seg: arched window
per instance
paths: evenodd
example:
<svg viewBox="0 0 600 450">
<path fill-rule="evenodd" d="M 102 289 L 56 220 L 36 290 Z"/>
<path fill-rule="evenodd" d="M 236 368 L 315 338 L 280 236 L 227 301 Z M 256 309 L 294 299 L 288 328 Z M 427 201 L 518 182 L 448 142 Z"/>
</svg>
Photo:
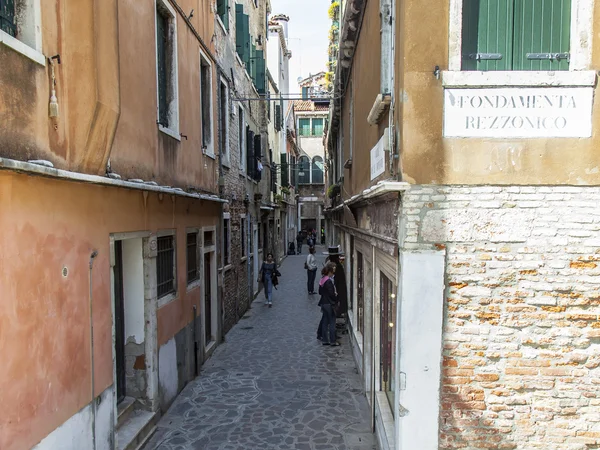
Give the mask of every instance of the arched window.
<svg viewBox="0 0 600 450">
<path fill-rule="evenodd" d="M 314 156 L 312 163 L 312 184 L 324 184 L 324 170 L 323 159 L 319 156 Z"/>
<path fill-rule="evenodd" d="M 299 171 L 298 176 L 299 184 L 310 184 L 310 159 L 306 156 L 300 156 L 298 167 Z"/>
</svg>

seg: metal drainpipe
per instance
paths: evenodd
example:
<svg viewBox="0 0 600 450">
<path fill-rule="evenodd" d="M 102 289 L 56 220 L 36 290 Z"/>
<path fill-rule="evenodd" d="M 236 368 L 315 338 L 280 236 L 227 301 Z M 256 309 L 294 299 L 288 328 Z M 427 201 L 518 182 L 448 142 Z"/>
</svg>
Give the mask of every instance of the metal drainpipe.
<svg viewBox="0 0 600 450">
<path fill-rule="evenodd" d="M 94 349 L 94 338 L 93 315 L 93 279 L 92 275 L 93 263 L 98 254 L 98 250 L 93 250 L 90 256 L 89 265 L 89 302 L 90 324 L 90 348 L 91 370 L 91 386 L 92 420 L 92 439 L 93 449 L 96 450 L 96 410 L 95 387 L 95 380 Z"/>
<path fill-rule="evenodd" d="M 371 418 L 372 432 L 375 433 L 376 429 L 376 405 L 375 407 L 376 399 L 375 387 L 376 365 L 376 347 L 375 339 L 376 335 L 375 331 L 376 317 L 376 294 L 377 296 L 376 287 L 376 270 L 377 272 L 375 247 L 372 245 L 372 293 L 373 291 L 372 300 L 372 319 L 371 334 L 372 342 L 371 349 L 372 353 L 371 358 L 371 396 L 372 400 L 371 405 Z"/>
</svg>

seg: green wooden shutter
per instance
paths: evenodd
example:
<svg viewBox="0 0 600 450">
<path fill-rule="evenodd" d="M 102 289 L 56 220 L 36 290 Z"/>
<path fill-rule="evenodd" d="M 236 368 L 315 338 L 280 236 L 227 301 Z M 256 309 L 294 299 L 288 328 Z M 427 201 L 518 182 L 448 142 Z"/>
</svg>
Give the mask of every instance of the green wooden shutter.
<svg viewBox="0 0 600 450">
<path fill-rule="evenodd" d="M 463 0 L 463 31 L 462 46 L 463 70 L 480 70 L 484 71 L 503 70 L 510 70 L 512 66 L 513 24 L 513 12 L 514 0 Z M 500 59 L 495 59 L 494 55 L 500 55 Z"/>
<path fill-rule="evenodd" d="M 217 12 L 226 30 L 229 31 L 229 0 L 218 0 L 217 5 Z"/>
<path fill-rule="evenodd" d="M 249 16 L 243 13 L 243 5 L 236 4 L 236 50 L 242 61 L 248 66 L 249 64 L 250 51 L 249 30 Z"/>
<path fill-rule="evenodd" d="M 256 86 L 256 70 L 257 64 L 256 47 L 254 43 L 255 42 L 252 42 L 250 48 L 249 69 L 248 71 L 254 85 Z M 250 37 L 251 41 L 253 41 L 252 37 L 251 39 Z"/>
<path fill-rule="evenodd" d="M 569 70 L 569 63 L 565 55 L 559 59 L 547 59 L 546 54 L 569 54 L 570 48 L 571 0 L 515 0 L 515 19 L 514 70 L 533 70 L 537 71 L 562 70 Z"/>
<path fill-rule="evenodd" d="M 255 83 L 257 90 L 259 94 L 265 94 L 266 90 L 266 71 L 264 54 L 264 50 L 257 50 L 255 58 Z"/>
<path fill-rule="evenodd" d="M 308 99 L 308 87 L 302 87 L 302 98 L 306 100 Z"/>
</svg>

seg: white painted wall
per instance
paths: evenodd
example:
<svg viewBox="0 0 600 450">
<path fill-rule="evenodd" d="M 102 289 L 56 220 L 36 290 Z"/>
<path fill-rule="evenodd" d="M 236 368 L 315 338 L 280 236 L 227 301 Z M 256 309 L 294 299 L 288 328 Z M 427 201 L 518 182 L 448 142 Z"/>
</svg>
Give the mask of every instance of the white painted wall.
<svg viewBox="0 0 600 450">
<path fill-rule="evenodd" d="M 92 413 L 91 404 L 88 404 L 51 433 L 32 449 L 35 450 L 84 450 L 93 448 L 92 441 Z M 96 410 L 96 450 L 113 450 L 114 434 L 114 411 L 113 404 L 114 390 L 112 385 L 101 394 L 101 401 Z"/>
<path fill-rule="evenodd" d="M 137 344 L 144 343 L 144 282 L 143 267 L 142 238 L 137 239 L 127 239 L 122 241 L 123 259 L 124 295 L 125 333 L 125 339 L 128 340 L 132 336 Z"/>
<path fill-rule="evenodd" d="M 397 374 L 397 393 L 396 416 L 398 420 L 396 435 L 397 448 L 403 450 L 438 450 L 439 415 L 444 290 L 444 252 L 431 251 L 403 252 L 401 261 L 402 273 L 400 306 L 397 321 L 400 325 L 398 345 Z"/>
<path fill-rule="evenodd" d="M 165 404 L 169 404 L 177 395 L 178 387 L 177 355 L 175 338 L 173 338 L 159 349 L 159 385 L 162 396 L 162 400 Z"/>
</svg>

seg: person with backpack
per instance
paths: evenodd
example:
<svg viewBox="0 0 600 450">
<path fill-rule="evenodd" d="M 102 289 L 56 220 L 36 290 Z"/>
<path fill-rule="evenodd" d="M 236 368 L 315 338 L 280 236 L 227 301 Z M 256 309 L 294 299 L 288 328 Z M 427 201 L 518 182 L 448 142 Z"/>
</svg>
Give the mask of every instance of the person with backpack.
<svg viewBox="0 0 600 450">
<path fill-rule="evenodd" d="M 337 294 L 333 278 L 336 270 L 336 265 L 329 261 L 322 270 L 322 278 L 319 283 L 319 293 L 321 297 L 319 304 L 322 310 L 321 329 L 321 339 L 323 345 L 340 346 L 336 339 L 336 319 L 335 308 L 337 304 Z"/>
<path fill-rule="evenodd" d="M 317 263 L 315 255 L 315 250 L 314 246 L 309 248 L 309 253 L 305 262 L 305 268 L 307 272 L 307 286 L 309 295 L 313 295 L 317 293 L 314 290 L 314 283 L 316 278 L 317 268 Z"/>
</svg>

